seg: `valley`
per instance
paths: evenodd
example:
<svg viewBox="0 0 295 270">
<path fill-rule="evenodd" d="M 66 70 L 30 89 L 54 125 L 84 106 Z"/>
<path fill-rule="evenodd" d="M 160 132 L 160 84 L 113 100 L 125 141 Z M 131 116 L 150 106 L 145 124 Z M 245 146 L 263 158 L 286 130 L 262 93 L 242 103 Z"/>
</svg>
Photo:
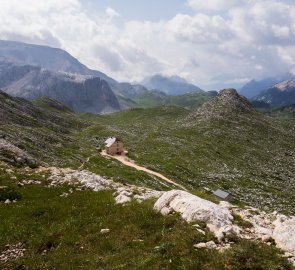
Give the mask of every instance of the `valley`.
<svg viewBox="0 0 295 270">
<path fill-rule="evenodd" d="M 1 113 L 3 121 L 0 126 L 2 140 L 15 146 L 18 151 L 11 147 L 0 149 L 1 164 L 0 189 L 3 198 L 0 207 L 1 220 L 6 220 L 0 226 L 1 235 L 0 240 L 0 266 L 4 269 L 23 267 L 31 269 L 56 267 L 67 270 L 68 264 L 90 269 L 102 268 L 145 269 L 199 267 L 203 269 L 241 269 L 239 257 L 248 256 L 250 266 L 265 269 L 278 266 L 292 270 L 292 266 L 274 245 L 268 245 L 262 242 L 229 236 L 227 242 L 220 242 L 204 223 L 198 223 L 198 229 L 183 220 L 178 214 L 162 215 L 152 209 L 159 195 L 178 187 L 156 176 L 124 165 L 112 158 L 107 159 L 98 153 L 107 137 L 117 136 L 123 139 L 130 158 L 139 165 L 171 179 L 194 195 L 207 201 L 218 203 L 211 191 L 220 188 L 229 191 L 234 197 L 233 203 L 243 209 L 247 205 L 268 213 L 277 211 L 281 214 L 294 215 L 294 123 L 258 113 L 247 100 L 238 95 L 234 89 L 223 91 L 197 109 L 191 110 L 175 106 L 164 106 L 153 108 L 135 108 L 109 115 L 77 114 L 51 99 L 39 99 L 33 103 L 1 93 Z M 212 240 L 214 248 L 198 248 Z M 242 219 L 238 218 L 237 224 L 249 224 Z M 23 153 L 30 156 L 34 163 L 29 162 Z M 14 258 L 14 249 L 22 251 Z M 176 254 L 182 254 L 180 259 L 175 260 Z M 259 250 L 259 259 L 255 250 Z"/>
<path fill-rule="evenodd" d="M 99 71 L 89 69 L 64 50 L 16 42 L 0 41 L 0 47 L 0 194 L 0 268 L 5 270 L 16 269 L 202 269 L 206 270 L 271 269 L 292 270 L 295 264 L 295 209 L 295 170 L 294 79 L 287 77 L 279 82 L 273 78 L 248 83 L 241 91 L 251 95 L 250 101 L 232 88 L 219 91 L 206 91 L 178 76 L 153 75 L 140 83 L 121 83 Z M 113 136 L 123 140 L 128 157 L 104 155 L 105 139 Z M 222 201 L 212 193 L 219 189 L 229 192 L 231 202 Z"/>
</svg>

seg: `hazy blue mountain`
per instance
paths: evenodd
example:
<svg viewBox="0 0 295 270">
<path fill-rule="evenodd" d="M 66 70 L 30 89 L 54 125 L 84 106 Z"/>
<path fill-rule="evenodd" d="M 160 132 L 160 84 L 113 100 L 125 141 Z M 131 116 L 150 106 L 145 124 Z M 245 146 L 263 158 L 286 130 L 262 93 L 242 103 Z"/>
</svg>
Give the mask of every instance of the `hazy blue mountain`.
<svg viewBox="0 0 295 270">
<path fill-rule="evenodd" d="M 148 91 L 143 85 L 139 84 L 132 84 L 128 83 L 124 82 L 126 83 L 119 83 L 120 93 L 127 98 L 131 98 L 132 99 L 135 97 Z"/>
<path fill-rule="evenodd" d="M 272 106 L 277 107 L 288 106 L 292 104 L 295 104 L 295 79 L 291 80 L 287 80 L 279 83 L 265 90 L 258 95 L 254 100 L 266 102 Z"/>
<path fill-rule="evenodd" d="M 108 113 L 120 110 L 121 108 L 116 97 L 110 88 L 107 82 L 98 77 L 60 72 L 51 71 L 37 66 L 28 65 L 12 62 L 0 61 L 0 88 L 7 93 L 11 95 L 25 98 L 30 100 L 42 97 L 46 97 L 54 99 L 63 103 L 75 112 Z"/>
<path fill-rule="evenodd" d="M 279 76 L 274 77 L 266 78 L 262 80 L 257 80 L 253 79 L 243 86 L 239 92 L 242 95 L 248 98 L 249 99 L 251 99 L 259 95 L 262 91 L 267 89 L 276 84 L 282 81 L 290 79 L 294 77 L 292 74 L 287 73 Z"/>
<path fill-rule="evenodd" d="M 157 89 L 169 95 L 180 95 L 185 94 L 191 92 L 198 91 L 202 90 L 200 88 L 194 85 L 189 83 L 184 79 L 180 77 L 177 76 L 167 77 L 160 75 L 155 75 L 153 76 L 145 79 L 140 83 L 143 85 L 147 88 L 151 90 Z"/>
<path fill-rule="evenodd" d="M 84 65 L 71 55 L 67 52 L 61 49 L 38 45 L 24 43 L 20 42 L 0 40 L 0 58 L 9 60 L 9 61 L 39 66 L 46 69 L 54 71 L 61 71 L 76 74 L 87 75 L 91 75 L 102 79 L 108 82 L 111 88 L 117 95 L 122 96 L 128 97 L 130 95 L 128 91 L 130 91 L 131 94 L 139 88 L 135 85 L 133 90 L 133 85 L 128 83 L 120 83 L 103 73 L 99 71 L 90 69 Z"/>
</svg>

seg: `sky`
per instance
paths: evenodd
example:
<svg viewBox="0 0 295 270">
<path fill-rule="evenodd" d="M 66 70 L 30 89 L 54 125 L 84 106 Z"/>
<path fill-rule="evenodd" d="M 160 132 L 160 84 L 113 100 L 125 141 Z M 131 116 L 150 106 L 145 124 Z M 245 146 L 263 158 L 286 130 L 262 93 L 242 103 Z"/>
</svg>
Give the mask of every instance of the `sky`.
<svg viewBox="0 0 295 270">
<path fill-rule="evenodd" d="M 66 50 L 89 67 L 103 72 L 119 81 L 140 82 L 143 78 L 157 74 L 168 76 L 177 75 L 207 90 L 229 87 L 238 87 L 253 79 L 261 79 L 290 72 L 295 74 L 295 0 L 147 0 L 49 0 L 45 1 L 35 0 L 0 0 L 0 39 L 13 40 L 61 48 Z"/>
</svg>

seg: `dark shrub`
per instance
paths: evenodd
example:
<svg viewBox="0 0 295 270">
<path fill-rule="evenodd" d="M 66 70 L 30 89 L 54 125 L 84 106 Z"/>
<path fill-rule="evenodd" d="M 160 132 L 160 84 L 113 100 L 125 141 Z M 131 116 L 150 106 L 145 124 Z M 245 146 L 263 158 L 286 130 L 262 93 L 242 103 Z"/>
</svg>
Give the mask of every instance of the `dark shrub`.
<svg viewBox="0 0 295 270">
<path fill-rule="evenodd" d="M 21 195 L 13 188 L 9 187 L 2 187 L 4 188 L 0 188 L 0 201 L 6 201 L 8 198 L 10 201 L 17 200 L 21 199 Z"/>
</svg>

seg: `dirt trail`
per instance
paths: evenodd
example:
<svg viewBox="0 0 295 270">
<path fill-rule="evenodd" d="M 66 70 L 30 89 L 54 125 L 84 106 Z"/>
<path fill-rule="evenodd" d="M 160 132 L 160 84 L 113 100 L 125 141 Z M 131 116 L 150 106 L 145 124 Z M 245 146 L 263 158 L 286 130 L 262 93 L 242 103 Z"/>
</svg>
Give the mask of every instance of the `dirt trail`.
<svg viewBox="0 0 295 270">
<path fill-rule="evenodd" d="M 95 155 L 92 155 L 90 156 L 84 161 L 83 162 L 78 168 L 79 170 L 83 168 L 85 164 L 89 162 L 90 158 L 91 158 Z"/>
<path fill-rule="evenodd" d="M 128 157 L 120 155 L 113 156 L 106 154 L 105 150 L 104 149 L 101 153 L 102 156 L 106 156 L 117 160 L 127 166 L 132 167 L 140 171 L 143 171 L 147 173 L 158 177 L 165 181 L 178 187 L 182 189 L 187 191 L 187 189 L 183 186 L 170 179 L 159 173 L 138 165 L 128 159 Z"/>
</svg>

